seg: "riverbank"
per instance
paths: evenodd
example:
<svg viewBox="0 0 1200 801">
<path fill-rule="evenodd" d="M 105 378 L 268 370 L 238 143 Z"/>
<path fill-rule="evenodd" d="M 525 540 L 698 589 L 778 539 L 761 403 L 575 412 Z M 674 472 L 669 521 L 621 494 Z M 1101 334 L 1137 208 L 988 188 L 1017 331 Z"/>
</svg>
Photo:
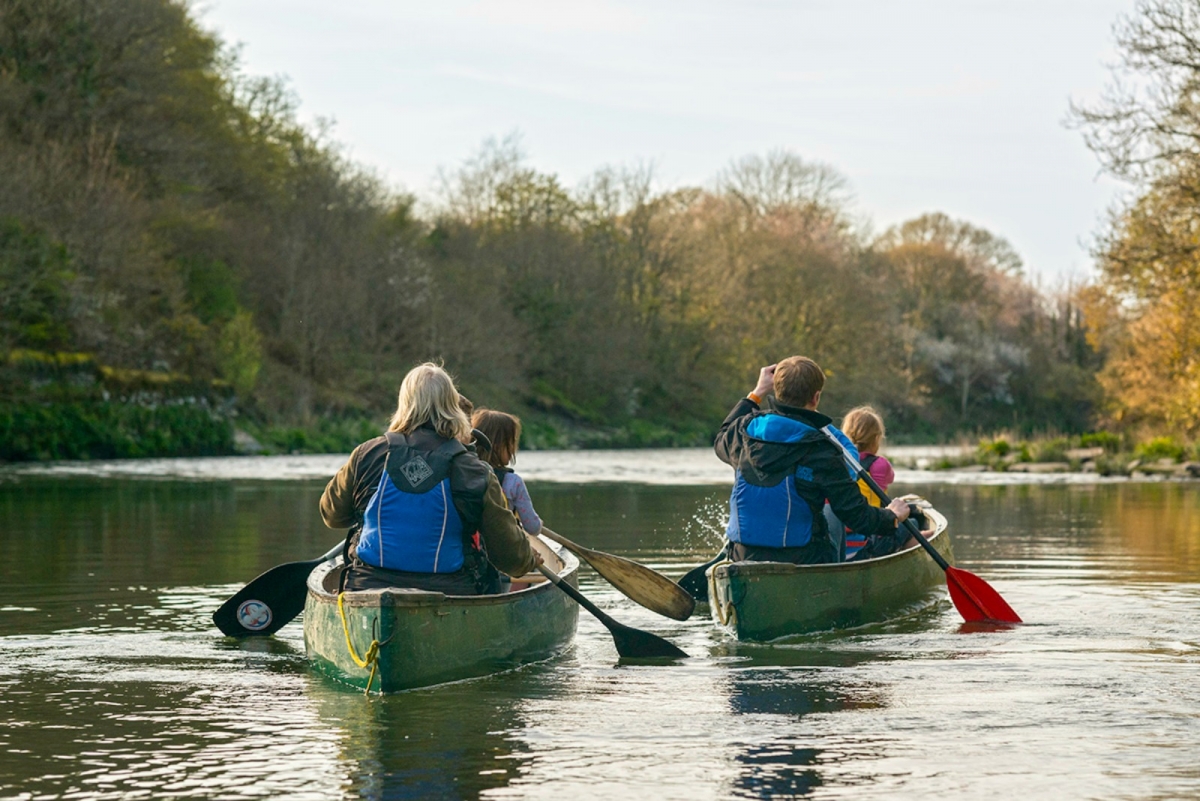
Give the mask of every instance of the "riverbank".
<svg viewBox="0 0 1200 801">
<path fill-rule="evenodd" d="M 1200 443 L 1184 444 L 1170 437 L 1158 437 L 1135 443 L 1107 432 L 1071 437 L 1059 437 L 1017 441 L 1014 445 L 1004 436 L 981 440 L 975 447 L 965 444 L 926 449 L 891 448 L 886 451 L 895 465 L 918 470 L 1037 475 L 1078 474 L 1104 477 L 1200 479 Z"/>
</svg>

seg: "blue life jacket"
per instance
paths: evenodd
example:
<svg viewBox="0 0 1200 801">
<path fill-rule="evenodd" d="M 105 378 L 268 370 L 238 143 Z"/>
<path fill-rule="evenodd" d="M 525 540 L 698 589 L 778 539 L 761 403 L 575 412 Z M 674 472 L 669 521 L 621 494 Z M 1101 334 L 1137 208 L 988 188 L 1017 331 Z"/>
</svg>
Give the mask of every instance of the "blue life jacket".
<svg viewBox="0 0 1200 801">
<path fill-rule="evenodd" d="M 796 481 L 814 482 L 813 469 L 798 463 L 792 470 L 783 472 L 774 477 L 775 483 L 767 485 L 752 483 L 745 478 L 740 470 L 736 471 L 734 486 L 730 498 L 730 517 L 726 535 L 729 541 L 760 547 L 788 548 L 803 547 L 811 541 L 814 528 L 825 523 L 815 523 L 813 509 L 797 492 Z M 825 438 L 821 431 L 797 419 L 773 413 L 755 415 L 746 426 L 747 437 L 770 443 L 796 444 L 814 435 Z M 857 457 L 857 448 L 842 432 L 831 426 L 836 436 Z M 847 467 L 852 478 L 854 473 Z"/>
<path fill-rule="evenodd" d="M 474 534 L 474 530 L 466 533 L 463 520 L 454 504 L 449 474 L 452 460 L 467 451 L 461 442 L 449 440 L 430 453 L 414 449 L 402 434 L 388 432 L 389 449 L 380 481 L 366 508 L 356 554 L 364 563 L 391 570 L 421 573 L 451 573 L 459 571 L 464 565 L 464 539 Z"/>
</svg>

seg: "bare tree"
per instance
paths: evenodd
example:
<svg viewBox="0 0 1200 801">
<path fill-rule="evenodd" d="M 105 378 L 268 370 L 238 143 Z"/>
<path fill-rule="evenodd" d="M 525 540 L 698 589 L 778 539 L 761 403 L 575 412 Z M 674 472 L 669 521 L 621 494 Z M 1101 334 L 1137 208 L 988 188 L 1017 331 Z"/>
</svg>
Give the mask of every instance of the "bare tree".
<svg viewBox="0 0 1200 801">
<path fill-rule="evenodd" d="M 1101 102 L 1093 107 L 1072 103 L 1069 122 L 1083 129 L 1086 143 L 1100 158 L 1106 170 L 1117 177 L 1140 183 L 1153 179 L 1165 171 L 1183 168 L 1195 176 L 1200 156 L 1200 6 L 1191 0 L 1141 0 L 1131 15 L 1122 19 L 1114 29 L 1122 61 L 1113 67 L 1113 81 Z"/>
</svg>

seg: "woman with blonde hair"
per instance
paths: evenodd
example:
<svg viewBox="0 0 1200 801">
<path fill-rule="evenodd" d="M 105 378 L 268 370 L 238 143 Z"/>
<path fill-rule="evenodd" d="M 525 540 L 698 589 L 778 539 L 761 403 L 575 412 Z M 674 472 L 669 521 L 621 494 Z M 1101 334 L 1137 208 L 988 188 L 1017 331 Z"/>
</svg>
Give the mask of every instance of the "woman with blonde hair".
<svg viewBox="0 0 1200 801">
<path fill-rule="evenodd" d="M 465 446 L 471 439 L 471 425 L 450 375 L 439 364 L 425 363 L 413 368 L 401 383 L 396 410 L 385 434 L 356 446 L 349 459 L 328 484 L 320 501 L 321 517 L 330 528 L 349 528 L 346 553 L 350 556 L 344 588 L 354 590 L 398 585 L 462 595 L 496 591 L 487 563 L 510 575 L 523 575 L 536 568 L 539 560 L 506 504 L 501 487 L 492 469 Z"/>
</svg>

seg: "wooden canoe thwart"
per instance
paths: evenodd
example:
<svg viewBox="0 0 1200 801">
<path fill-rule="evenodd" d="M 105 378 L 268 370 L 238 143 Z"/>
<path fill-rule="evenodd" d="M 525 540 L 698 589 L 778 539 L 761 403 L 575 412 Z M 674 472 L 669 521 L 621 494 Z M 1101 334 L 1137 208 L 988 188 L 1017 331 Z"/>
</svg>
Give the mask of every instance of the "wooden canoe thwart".
<svg viewBox="0 0 1200 801">
<path fill-rule="evenodd" d="M 304 620 L 304 634 L 307 656 L 318 670 L 338 680 L 363 689 L 376 673 L 370 689 L 386 692 L 404 690 L 488 674 L 552 656 L 572 642 L 578 618 L 578 605 L 537 573 L 514 583 L 515 591 L 498 595 L 462 596 L 402 588 L 392 588 L 344 593 L 342 606 L 355 654 L 351 654 L 338 605 L 337 584 L 342 567 L 340 559 L 320 565 L 309 575 Z M 537 549 L 566 582 L 576 586 L 579 562 L 571 553 L 539 540 Z M 377 660 L 371 667 L 362 667 L 358 660 L 368 658 L 372 641 L 378 641 Z"/>
<path fill-rule="evenodd" d="M 887 620 L 927 605 L 943 594 L 937 591 L 945 582 L 943 570 L 921 547 L 870 560 L 818 565 L 799 565 L 769 562 L 720 562 L 707 570 L 711 614 L 715 622 L 742 640 L 764 641 L 790 635 L 854 626 Z M 925 501 L 914 499 L 935 532 L 928 538 L 932 546 L 950 563 L 954 561 L 946 519 Z"/>
</svg>

